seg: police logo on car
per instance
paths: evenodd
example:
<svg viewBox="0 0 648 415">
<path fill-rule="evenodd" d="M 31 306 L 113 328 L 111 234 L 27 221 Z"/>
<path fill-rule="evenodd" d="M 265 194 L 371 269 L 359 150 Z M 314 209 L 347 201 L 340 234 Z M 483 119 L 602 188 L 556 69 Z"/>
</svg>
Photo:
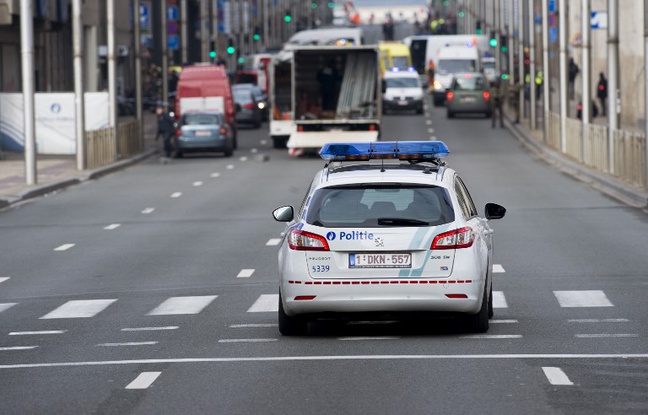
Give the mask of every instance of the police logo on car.
<svg viewBox="0 0 648 415">
<path fill-rule="evenodd" d="M 326 236 L 327 240 L 332 241 L 336 239 L 336 233 L 334 232 L 328 232 Z"/>
</svg>

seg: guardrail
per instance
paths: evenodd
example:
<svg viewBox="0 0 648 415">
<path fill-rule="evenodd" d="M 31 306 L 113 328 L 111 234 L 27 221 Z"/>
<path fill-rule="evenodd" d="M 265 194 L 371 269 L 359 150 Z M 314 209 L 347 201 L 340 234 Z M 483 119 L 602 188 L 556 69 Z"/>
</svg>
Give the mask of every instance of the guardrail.
<svg viewBox="0 0 648 415">
<path fill-rule="evenodd" d="M 135 119 L 131 119 L 126 121 L 120 121 L 118 128 L 118 146 L 121 158 L 130 157 L 141 152 L 142 150 L 142 144 L 140 128 L 140 123 Z"/>
<path fill-rule="evenodd" d="M 112 127 L 103 128 L 103 129 L 87 131 L 86 134 L 86 160 L 87 168 L 90 169 L 97 168 L 116 161 L 115 146 L 112 136 Z"/>
<path fill-rule="evenodd" d="M 607 126 L 594 124 L 588 124 L 584 130 L 581 120 L 570 118 L 566 119 L 566 139 L 565 148 L 562 150 L 560 132 L 560 114 L 555 112 L 549 112 L 549 130 L 547 134 L 547 143 L 550 147 L 576 161 L 595 170 L 615 177 L 632 185 L 646 189 L 648 185 L 646 181 L 646 136 L 642 133 L 623 130 L 615 130 L 610 138 Z M 613 156 L 613 162 L 610 166 L 610 140 L 612 140 Z"/>
</svg>

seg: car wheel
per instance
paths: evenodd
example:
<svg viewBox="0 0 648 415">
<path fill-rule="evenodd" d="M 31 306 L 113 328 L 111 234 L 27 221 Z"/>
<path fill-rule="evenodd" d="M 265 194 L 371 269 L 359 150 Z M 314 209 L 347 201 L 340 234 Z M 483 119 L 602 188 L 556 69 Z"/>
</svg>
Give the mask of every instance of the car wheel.
<svg viewBox="0 0 648 415">
<path fill-rule="evenodd" d="M 489 307 L 488 303 L 487 294 L 488 291 L 485 287 L 482 299 L 480 311 L 476 314 L 472 315 L 465 316 L 466 329 L 470 332 L 475 333 L 484 333 L 488 331 L 489 327 Z"/>
<path fill-rule="evenodd" d="M 273 137 L 273 148 L 278 149 L 285 149 L 287 146 L 288 137 Z"/>
<path fill-rule="evenodd" d="M 416 114 L 423 114 L 423 109 L 424 108 L 420 107 L 416 109 Z"/>
<path fill-rule="evenodd" d="M 492 114 L 491 111 L 487 111 L 485 114 L 485 118 L 491 118 Z"/>
<path fill-rule="evenodd" d="M 447 113 L 447 118 L 454 118 L 455 116 L 454 112 L 448 110 Z"/>
<path fill-rule="evenodd" d="M 224 156 L 227 157 L 231 157 L 233 154 L 233 150 L 232 148 L 228 148 L 224 153 Z"/>
<path fill-rule="evenodd" d="M 488 315 L 489 319 L 493 318 L 494 314 L 492 288 L 492 283 L 489 291 L 488 308 Z"/>
<path fill-rule="evenodd" d="M 183 156 L 183 152 L 179 151 L 176 150 L 174 155 L 176 159 L 177 158 L 182 158 Z"/>
<path fill-rule="evenodd" d="M 306 334 L 307 330 L 307 320 L 303 318 L 294 316 L 288 316 L 285 312 L 283 306 L 282 298 L 280 294 L 279 299 L 278 324 L 280 333 L 285 336 L 289 336 L 300 335 Z"/>
<path fill-rule="evenodd" d="M 438 106 L 437 107 L 442 105 L 443 103 L 441 99 L 434 98 L 434 106 Z"/>
</svg>

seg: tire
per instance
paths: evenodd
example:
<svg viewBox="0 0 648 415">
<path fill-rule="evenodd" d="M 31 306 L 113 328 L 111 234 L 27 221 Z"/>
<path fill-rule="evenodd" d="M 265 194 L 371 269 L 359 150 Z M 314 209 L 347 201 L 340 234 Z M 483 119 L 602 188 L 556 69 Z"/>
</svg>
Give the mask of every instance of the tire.
<svg viewBox="0 0 648 415">
<path fill-rule="evenodd" d="M 183 152 L 179 151 L 176 150 L 174 156 L 174 158 L 183 158 Z"/>
<path fill-rule="evenodd" d="M 283 149 L 287 148 L 287 145 L 288 137 L 280 136 L 278 137 L 272 137 L 273 143 L 273 148 L 278 149 Z"/>
<path fill-rule="evenodd" d="M 488 308 L 488 315 L 489 319 L 492 319 L 494 315 L 493 299 L 492 290 L 492 283 L 489 291 Z"/>
<path fill-rule="evenodd" d="M 491 111 L 487 111 L 485 114 L 485 118 L 491 118 L 492 114 Z"/>
<path fill-rule="evenodd" d="M 416 114 L 423 114 L 423 108 L 421 107 L 416 109 Z"/>
<path fill-rule="evenodd" d="M 454 112 L 450 111 L 447 111 L 447 118 L 454 118 L 455 116 Z"/>
<path fill-rule="evenodd" d="M 475 333 L 484 333 L 488 331 L 489 327 L 489 301 L 487 297 L 488 290 L 485 287 L 482 299 L 480 311 L 476 314 L 470 315 L 464 317 L 465 325 L 468 332 Z"/>
<path fill-rule="evenodd" d="M 442 99 L 434 98 L 433 101 L 435 107 L 442 106 L 443 102 L 443 100 Z"/>
<path fill-rule="evenodd" d="M 278 324 L 280 333 L 285 336 L 304 335 L 307 331 L 307 325 L 308 323 L 306 319 L 299 317 L 286 315 L 283 306 L 282 298 L 280 294 L 279 299 Z"/>
<path fill-rule="evenodd" d="M 231 157 L 233 154 L 233 150 L 234 149 L 231 148 L 227 149 L 224 153 L 224 157 Z"/>
</svg>

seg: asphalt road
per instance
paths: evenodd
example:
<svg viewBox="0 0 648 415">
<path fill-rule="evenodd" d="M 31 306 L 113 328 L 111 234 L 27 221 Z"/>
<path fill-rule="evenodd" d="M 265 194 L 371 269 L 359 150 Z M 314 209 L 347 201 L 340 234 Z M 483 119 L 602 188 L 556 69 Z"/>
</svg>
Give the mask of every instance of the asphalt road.
<svg viewBox="0 0 648 415">
<path fill-rule="evenodd" d="M 252 414 L 419 414 L 423 413 L 544 414 L 644 414 L 648 412 L 648 255 L 648 217 L 645 212 L 629 208 L 562 174 L 531 156 L 505 129 L 491 129 L 490 121 L 477 117 L 446 119 L 444 108 L 429 107 L 424 114 L 385 115 L 382 139 L 443 139 L 451 149 L 448 163 L 461 173 L 478 206 L 493 201 L 508 207 L 507 217 L 492 223 L 495 233 L 495 315 L 488 334 L 476 336 L 458 331 L 451 320 L 430 319 L 413 324 L 394 323 L 313 324 L 308 337 L 281 338 L 276 325 L 277 291 L 276 244 L 284 225 L 273 221 L 269 212 L 283 204 L 300 205 L 311 177 L 324 163 L 314 158 L 289 159 L 286 151 L 273 149 L 266 129 L 241 131 L 235 157 L 193 156 L 163 165 L 155 158 L 95 181 L 0 212 L 0 414 Z"/>
</svg>

